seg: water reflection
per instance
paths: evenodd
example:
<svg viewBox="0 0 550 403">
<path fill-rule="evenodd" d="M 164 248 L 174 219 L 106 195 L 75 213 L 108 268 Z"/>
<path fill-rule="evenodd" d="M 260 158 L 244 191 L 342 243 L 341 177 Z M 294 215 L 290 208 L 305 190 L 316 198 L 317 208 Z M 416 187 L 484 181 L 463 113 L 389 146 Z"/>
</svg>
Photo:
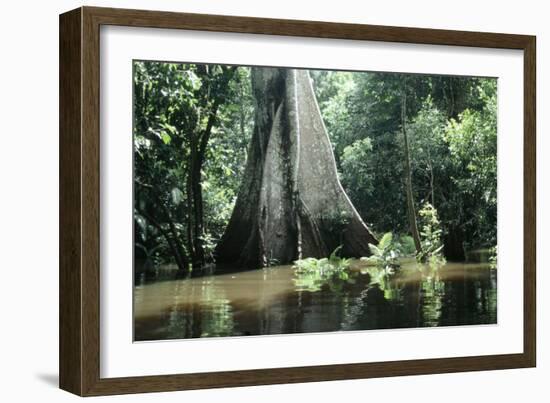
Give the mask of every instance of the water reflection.
<svg viewBox="0 0 550 403">
<path fill-rule="evenodd" d="M 497 271 L 484 264 L 466 264 L 448 263 L 438 268 L 420 265 L 413 261 L 406 263 L 396 272 L 364 265 L 355 260 L 345 275 L 334 273 L 319 275 L 310 273 L 298 275 L 291 266 L 280 266 L 259 270 L 181 279 L 175 278 L 172 271 L 153 277 L 138 278 L 134 293 L 135 341 L 151 340 L 208 337 L 378 329 L 480 324 L 497 323 Z"/>
</svg>

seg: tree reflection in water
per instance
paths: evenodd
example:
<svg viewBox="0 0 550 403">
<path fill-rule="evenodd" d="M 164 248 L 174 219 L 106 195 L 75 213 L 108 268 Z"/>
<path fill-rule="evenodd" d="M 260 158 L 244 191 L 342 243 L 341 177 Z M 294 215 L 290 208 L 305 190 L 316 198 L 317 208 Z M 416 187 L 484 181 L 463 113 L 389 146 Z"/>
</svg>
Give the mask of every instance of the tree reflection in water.
<svg viewBox="0 0 550 403">
<path fill-rule="evenodd" d="M 484 264 L 447 263 L 440 267 L 421 265 L 413 261 L 404 264 L 398 271 L 366 266 L 355 260 L 343 276 L 340 272 L 326 273 L 298 273 L 290 266 L 281 266 L 259 270 L 181 279 L 160 278 L 148 279 L 136 285 L 134 295 L 135 341 L 188 338 L 276 334 L 335 331 L 485 324 L 495 324 L 497 317 L 497 271 Z"/>
</svg>

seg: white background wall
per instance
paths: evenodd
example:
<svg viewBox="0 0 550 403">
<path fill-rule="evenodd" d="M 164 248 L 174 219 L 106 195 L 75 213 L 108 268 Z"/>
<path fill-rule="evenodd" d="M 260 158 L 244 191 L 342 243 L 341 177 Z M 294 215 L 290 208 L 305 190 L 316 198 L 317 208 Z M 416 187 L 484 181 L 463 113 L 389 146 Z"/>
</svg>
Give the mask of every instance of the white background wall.
<svg viewBox="0 0 550 403">
<path fill-rule="evenodd" d="M 0 399 L 5 402 L 31 401 L 52 402 L 77 401 L 76 397 L 57 389 L 58 341 L 58 14 L 81 5 L 79 1 L 62 0 L 54 2 L 21 0 L 2 3 L 0 82 L 0 265 Z M 317 20 L 344 22 L 533 34 L 538 36 L 538 120 L 538 313 L 538 368 L 532 369 L 287 385 L 110 397 L 100 400 L 127 402 L 177 401 L 202 402 L 273 402 L 305 399 L 326 402 L 344 399 L 364 401 L 474 402 L 481 401 L 510 402 L 528 399 L 533 402 L 547 402 L 550 394 L 546 385 L 550 371 L 550 354 L 547 341 L 550 333 L 550 318 L 544 309 L 549 305 L 550 277 L 545 269 L 550 257 L 545 247 L 550 239 L 543 229 L 550 224 L 549 212 L 542 207 L 550 202 L 550 187 L 545 182 L 545 174 L 550 168 L 550 159 L 543 158 L 550 152 L 550 140 L 542 134 L 550 132 L 550 118 L 543 112 L 550 110 L 550 82 L 545 72 L 550 71 L 550 27 L 545 2 L 532 0 L 514 1 L 366 1 L 336 0 L 331 2 L 287 0 L 265 1 L 219 0 L 125 0 L 120 1 L 90 1 L 87 5 Z"/>
</svg>

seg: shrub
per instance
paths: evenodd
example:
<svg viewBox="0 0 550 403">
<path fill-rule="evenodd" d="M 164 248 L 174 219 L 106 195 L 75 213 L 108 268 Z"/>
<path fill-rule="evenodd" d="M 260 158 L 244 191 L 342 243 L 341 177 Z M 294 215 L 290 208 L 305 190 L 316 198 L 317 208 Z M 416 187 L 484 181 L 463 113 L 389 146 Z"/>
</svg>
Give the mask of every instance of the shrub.
<svg viewBox="0 0 550 403">
<path fill-rule="evenodd" d="M 425 203 L 421 210 L 419 212 L 421 224 L 421 245 L 422 251 L 417 254 L 417 258 L 420 262 L 439 263 L 443 263 L 445 260 L 442 254 L 443 244 L 441 240 L 442 230 L 436 209 L 429 203 Z"/>
<path fill-rule="evenodd" d="M 371 256 L 361 258 L 362 261 L 373 263 L 378 266 L 384 267 L 386 268 L 399 266 L 398 258 L 401 255 L 399 245 L 393 242 L 393 236 L 391 232 L 387 232 L 382 237 L 377 245 L 369 244 L 369 248 L 372 254 Z"/>
</svg>

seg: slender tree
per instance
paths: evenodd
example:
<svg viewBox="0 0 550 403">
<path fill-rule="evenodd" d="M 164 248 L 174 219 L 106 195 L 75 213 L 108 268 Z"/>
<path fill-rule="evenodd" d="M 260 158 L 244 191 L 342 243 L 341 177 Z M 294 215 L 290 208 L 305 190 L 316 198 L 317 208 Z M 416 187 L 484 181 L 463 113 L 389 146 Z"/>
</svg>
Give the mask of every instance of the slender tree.
<svg viewBox="0 0 550 403">
<path fill-rule="evenodd" d="M 187 200 L 187 215 L 188 247 L 195 265 L 201 266 L 206 263 L 204 247 L 204 216 L 202 182 L 202 170 L 204 165 L 207 148 L 214 127 L 217 121 L 220 104 L 225 101 L 230 81 L 236 72 L 236 67 L 230 66 L 219 66 L 219 71 L 214 72 L 214 67 L 207 65 L 197 65 L 198 76 L 202 78 L 203 84 L 199 93 L 199 105 L 196 122 L 196 127 L 188 132 L 189 142 L 189 159 L 186 186 Z"/>
<path fill-rule="evenodd" d="M 404 170 L 408 217 L 410 229 L 415 245 L 417 253 L 421 253 L 422 249 L 420 237 L 418 229 L 413 195 L 412 182 L 411 162 L 409 142 L 406 127 L 406 88 L 403 87 L 401 105 L 401 123 L 404 145 L 404 152 L 405 156 L 404 161 Z"/>
</svg>

